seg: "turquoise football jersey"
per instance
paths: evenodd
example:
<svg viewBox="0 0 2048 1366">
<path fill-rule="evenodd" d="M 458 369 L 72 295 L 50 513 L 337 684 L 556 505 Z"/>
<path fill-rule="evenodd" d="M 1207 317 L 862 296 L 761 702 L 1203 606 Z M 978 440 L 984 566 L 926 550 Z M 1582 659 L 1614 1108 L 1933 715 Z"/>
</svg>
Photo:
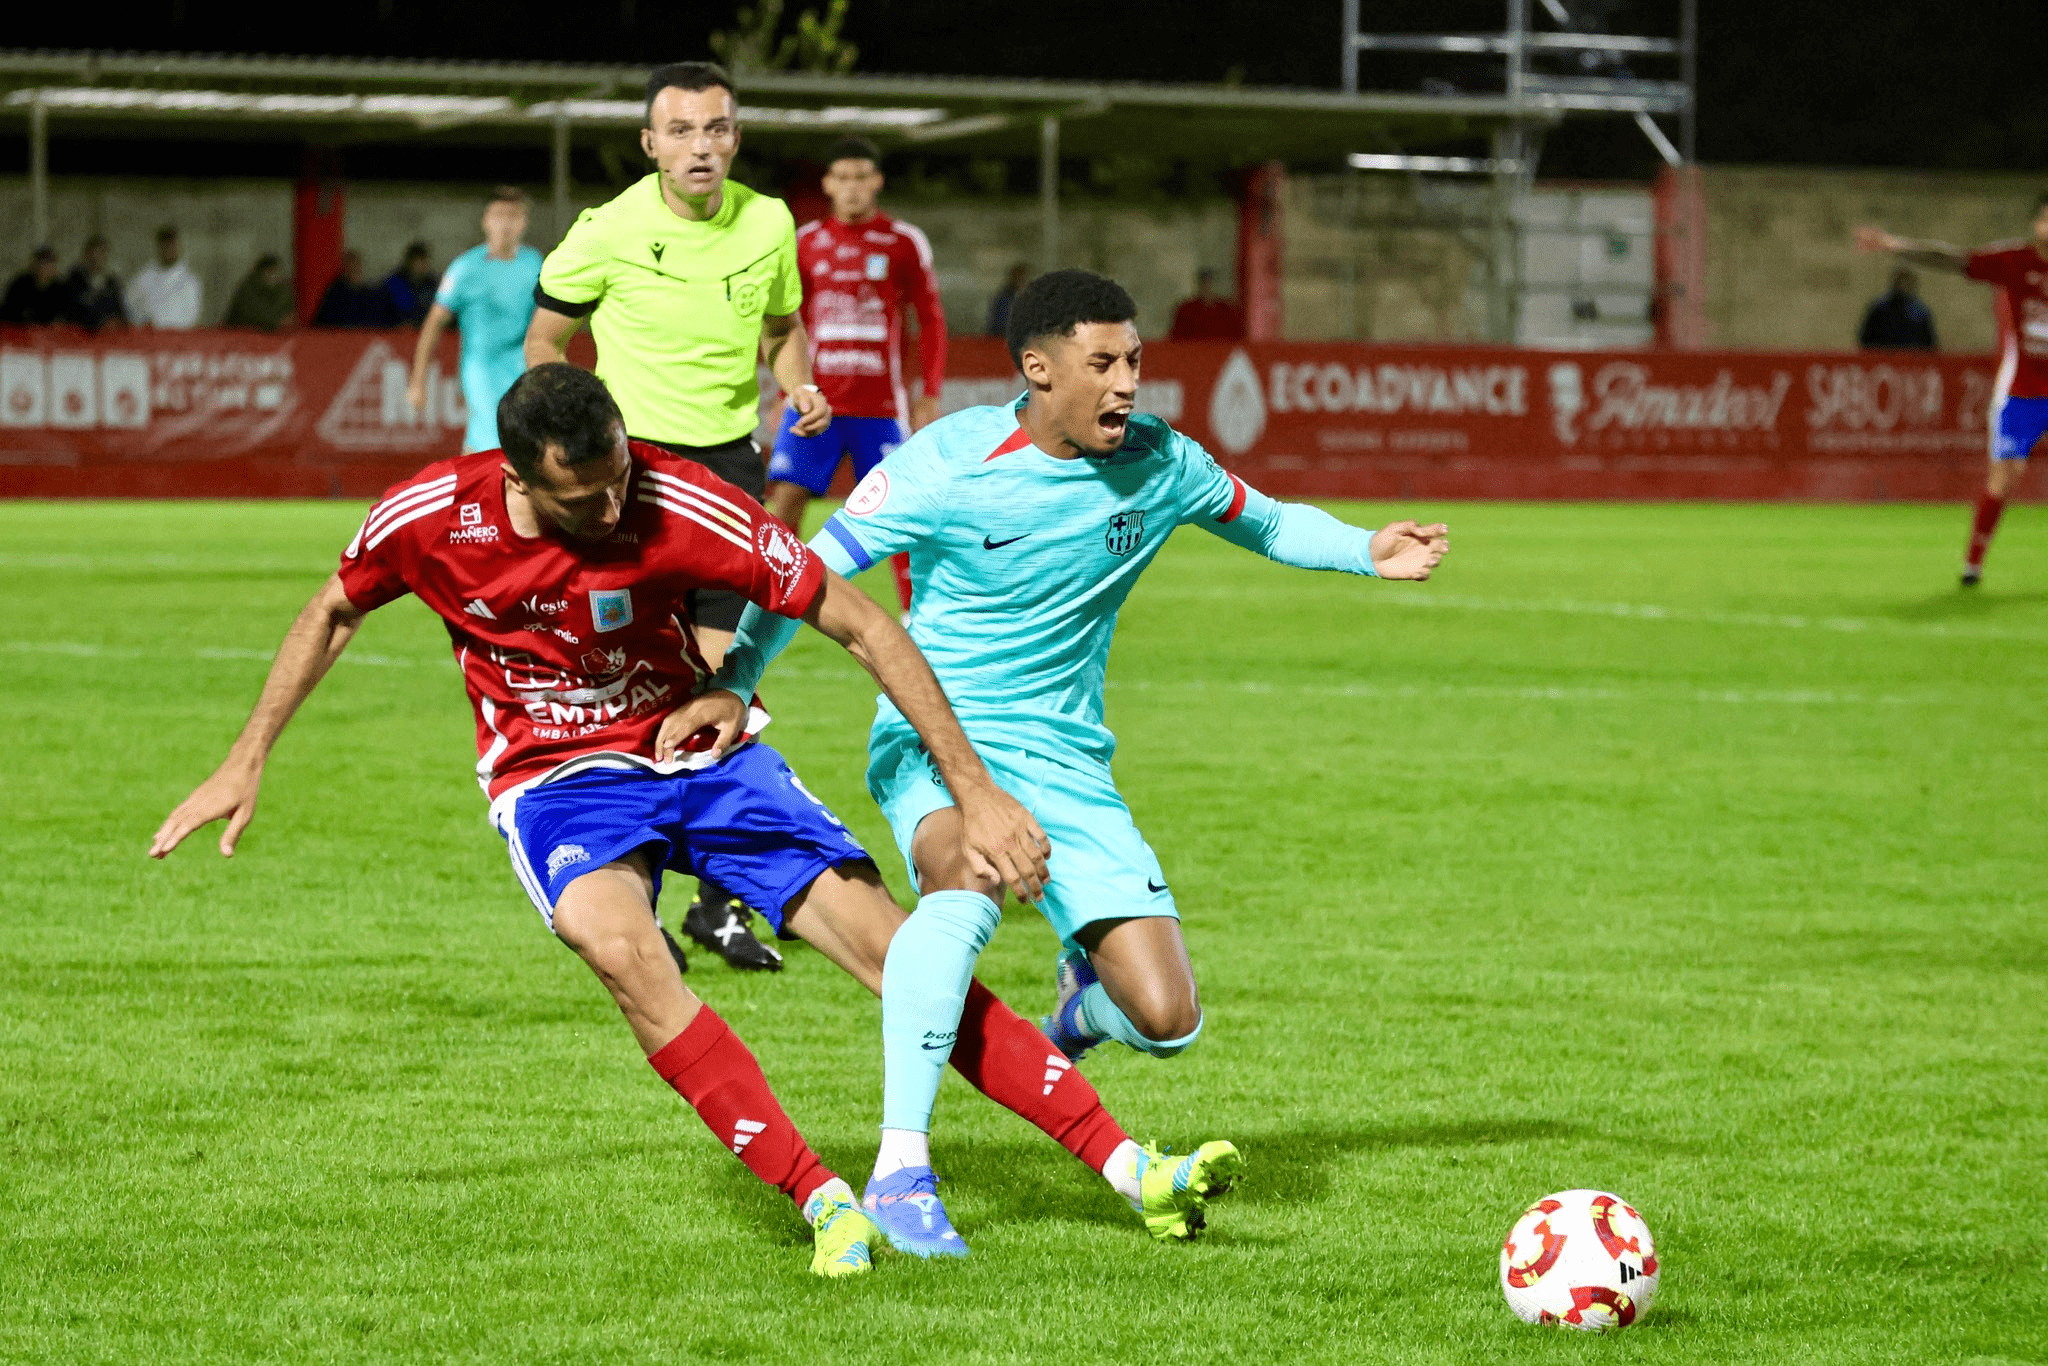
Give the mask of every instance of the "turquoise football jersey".
<svg viewBox="0 0 2048 1366">
<path fill-rule="evenodd" d="M 543 258 L 534 247 L 521 245 L 510 260 L 496 260 L 481 243 L 458 256 L 444 273 L 435 300 L 456 315 L 461 341 L 461 382 L 470 417 L 465 447 L 472 451 L 497 447 L 495 416 L 497 402 L 525 369 L 523 347 Z"/>
<path fill-rule="evenodd" d="M 1106 763 L 1116 743 L 1103 722 L 1103 681 L 1117 614 L 1134 584 L 1177 526 L 1191 522 L 1220 527 L 1243 511 L 1248 491 L 1198 444 L 1151 415 L 1133 414 L 1122 449 L 1105 458 L 1057 459 L 1032 445 L 1017 421 L 1018 405 L 981 407 L 957 412 L 920 430 L 871 472 L 825 529 L 860 569 L 899 551 L 910 551 L 914 595 L 909 632 L 932 666 L 962 723 L 977 742 Z M 909 727 L 885 697 L 876 727 Z"/>
</svg>

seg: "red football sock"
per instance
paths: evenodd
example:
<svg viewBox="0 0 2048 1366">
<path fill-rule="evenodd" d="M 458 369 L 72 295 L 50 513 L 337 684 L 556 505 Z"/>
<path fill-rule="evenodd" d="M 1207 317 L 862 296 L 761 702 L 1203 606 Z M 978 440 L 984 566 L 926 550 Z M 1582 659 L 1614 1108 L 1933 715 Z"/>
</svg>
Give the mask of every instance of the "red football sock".
<svg viewBox="0 0 2048 1366">
<path fill-rule="evenodd" d="M 903 609 L 907 611 L 911 609 L 912 585 L 908 552 L 901 552 L 891 557 L 890 561 L 900 601 Z"/>
<path fill-rule="evenodd" d="M 970 983 L 951 1060 L 953 1067 L 982 1093 L 1040 1128 L 1093 1170 L 1099 1171 L 1114 1149 L 1129 1137 L 1102 1105 L 1095 1087 L 1032 1025 L 1026 1022 L 975 979 Z"/>
<path fill-rule="evenodd" d="M 800 1207 L 814 1190 L 835 1176 L 815 1155 L 779 1105 L 750 1050 L 711 1008 L 704 1005 L 684 1031 L 647 1059 L 656 1072 L 687 1100 L 717 1137 L 761 1180 L 779 1188 Z"/>
<path fill-rule="evenodd" d="M 2002 498 L 1987 492 L 1982 494 L 1977 502 L 1965 565 L 1974 570 L 1981 568 L 1986 551 L 2000 519 L 2006 501 Z"/>
</svg>

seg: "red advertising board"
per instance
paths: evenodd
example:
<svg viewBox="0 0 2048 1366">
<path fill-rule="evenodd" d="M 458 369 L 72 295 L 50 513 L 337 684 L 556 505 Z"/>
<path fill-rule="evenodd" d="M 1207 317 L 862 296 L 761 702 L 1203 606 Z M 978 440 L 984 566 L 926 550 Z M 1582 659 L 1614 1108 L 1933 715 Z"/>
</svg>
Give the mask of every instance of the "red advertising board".
<svg viewBox="0 0 2048 1366">
<path fill-rule="evenodd" d="M 1965 496 L 1980 479 L 1993 366 L 1988 358 L 1920 355 L 1675 352 L 1547 352 L 1507 348 L 1296 343 L 1149 344 L 1139 405 L 1164 416 L 1254 483 L 1274 493 L 1326 497 L 1522 498 L 1945 499 Z M 371 496 L 431 460 L 458 452 L 465 420 L 452 337 L 436 358 L 424 411 L 414 412 L 404 395 L 414 333 L 349 331 L 133 333 L 97 338 L 64 329 L 0 329 L 0 496 Z M 1013 398 L 1020 386 L 998 341 L 957 338 L 944 408 Z"/>
</svg>

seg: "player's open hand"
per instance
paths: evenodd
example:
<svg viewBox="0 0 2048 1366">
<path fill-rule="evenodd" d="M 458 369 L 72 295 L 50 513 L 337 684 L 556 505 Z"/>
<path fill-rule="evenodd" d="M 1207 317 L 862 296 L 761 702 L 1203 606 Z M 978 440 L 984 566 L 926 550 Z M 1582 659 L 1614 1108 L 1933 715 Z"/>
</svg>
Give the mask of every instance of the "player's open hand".
<svg viewBox="0 0 2048 1366">
<path fill-rule="evenodd" d="M 1903 242 L 1898 237 L 1874 226 L 1858 226 L 1855 231 L 1855 244 L 1859 251 L 1871 253 L 1895 252 L 1901 249 Z"/>
<path fill-rule="evenodd" d="M 228 823 L 217 846 L 222 857 L 233 857 L 239 838 L 254 816 L 262 769 L 232 761 L 224 764 L 171 812 L 154 835 L 148 856 L 160 859 L 172 852 L 186 837 L 214 821 L 226 819 Z"/>
<path fill-rule="evenodd" d="M 980 877 L 1006 885 L 1021 901 L 1037 902 L 1049 876 L 1047 859 L 1052 846 L 1032 814 L 1010 794 L 991 783 L 987 791 L 971 799 L 956 798 L 960 813 L 962 846 L 971 869 Z"/>
<path fill-rule="evenodd" d="M 657 732 L 654 749 L 656 763 L 669 763 L 680 753 L 708 752 L 715 757 L 723 756 L 742 736 L 749 711 L 748 702 L 729 690 L 715 687 L 702 692 L 668 714 Z"/>
<path fill-rule="evenodd" d="M 1426 580 L 1448 552 L 1448 526 L 1441 523 L 1423 526 L 1411 520 L 1392 522 L 1378 530 L 1371 539 L 1370 550 L 1375 571 L 1381 579 Z"/>
<path fill-rule="evenodd" d="M 804 385 L 789 395 L 788 403 L 798 417 L 791 430 L 796 437 L 807 437 L 821 434 L 830 423 L 832 414 L 829 402 L 815 385 Z"/>
</svg>

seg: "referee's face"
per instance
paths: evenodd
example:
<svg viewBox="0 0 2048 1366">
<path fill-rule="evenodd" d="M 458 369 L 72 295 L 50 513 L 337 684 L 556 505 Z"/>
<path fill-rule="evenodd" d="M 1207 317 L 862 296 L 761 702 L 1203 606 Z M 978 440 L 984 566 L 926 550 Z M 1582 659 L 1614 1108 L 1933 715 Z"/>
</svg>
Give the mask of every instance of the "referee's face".
<svg viewBox="0 0 2048 1366">
<path fill-rule="evenodd" d="M 741 139 L 736 104 L 730 91 L 716 86 L 697 92 L 668 86 L 657 94 L 650 108 L 648 127 L 642 131 L 643 150 L 655 161 L 669 194 L 688 200 L 706 200 L 720 193 Z"/>
</svg>

